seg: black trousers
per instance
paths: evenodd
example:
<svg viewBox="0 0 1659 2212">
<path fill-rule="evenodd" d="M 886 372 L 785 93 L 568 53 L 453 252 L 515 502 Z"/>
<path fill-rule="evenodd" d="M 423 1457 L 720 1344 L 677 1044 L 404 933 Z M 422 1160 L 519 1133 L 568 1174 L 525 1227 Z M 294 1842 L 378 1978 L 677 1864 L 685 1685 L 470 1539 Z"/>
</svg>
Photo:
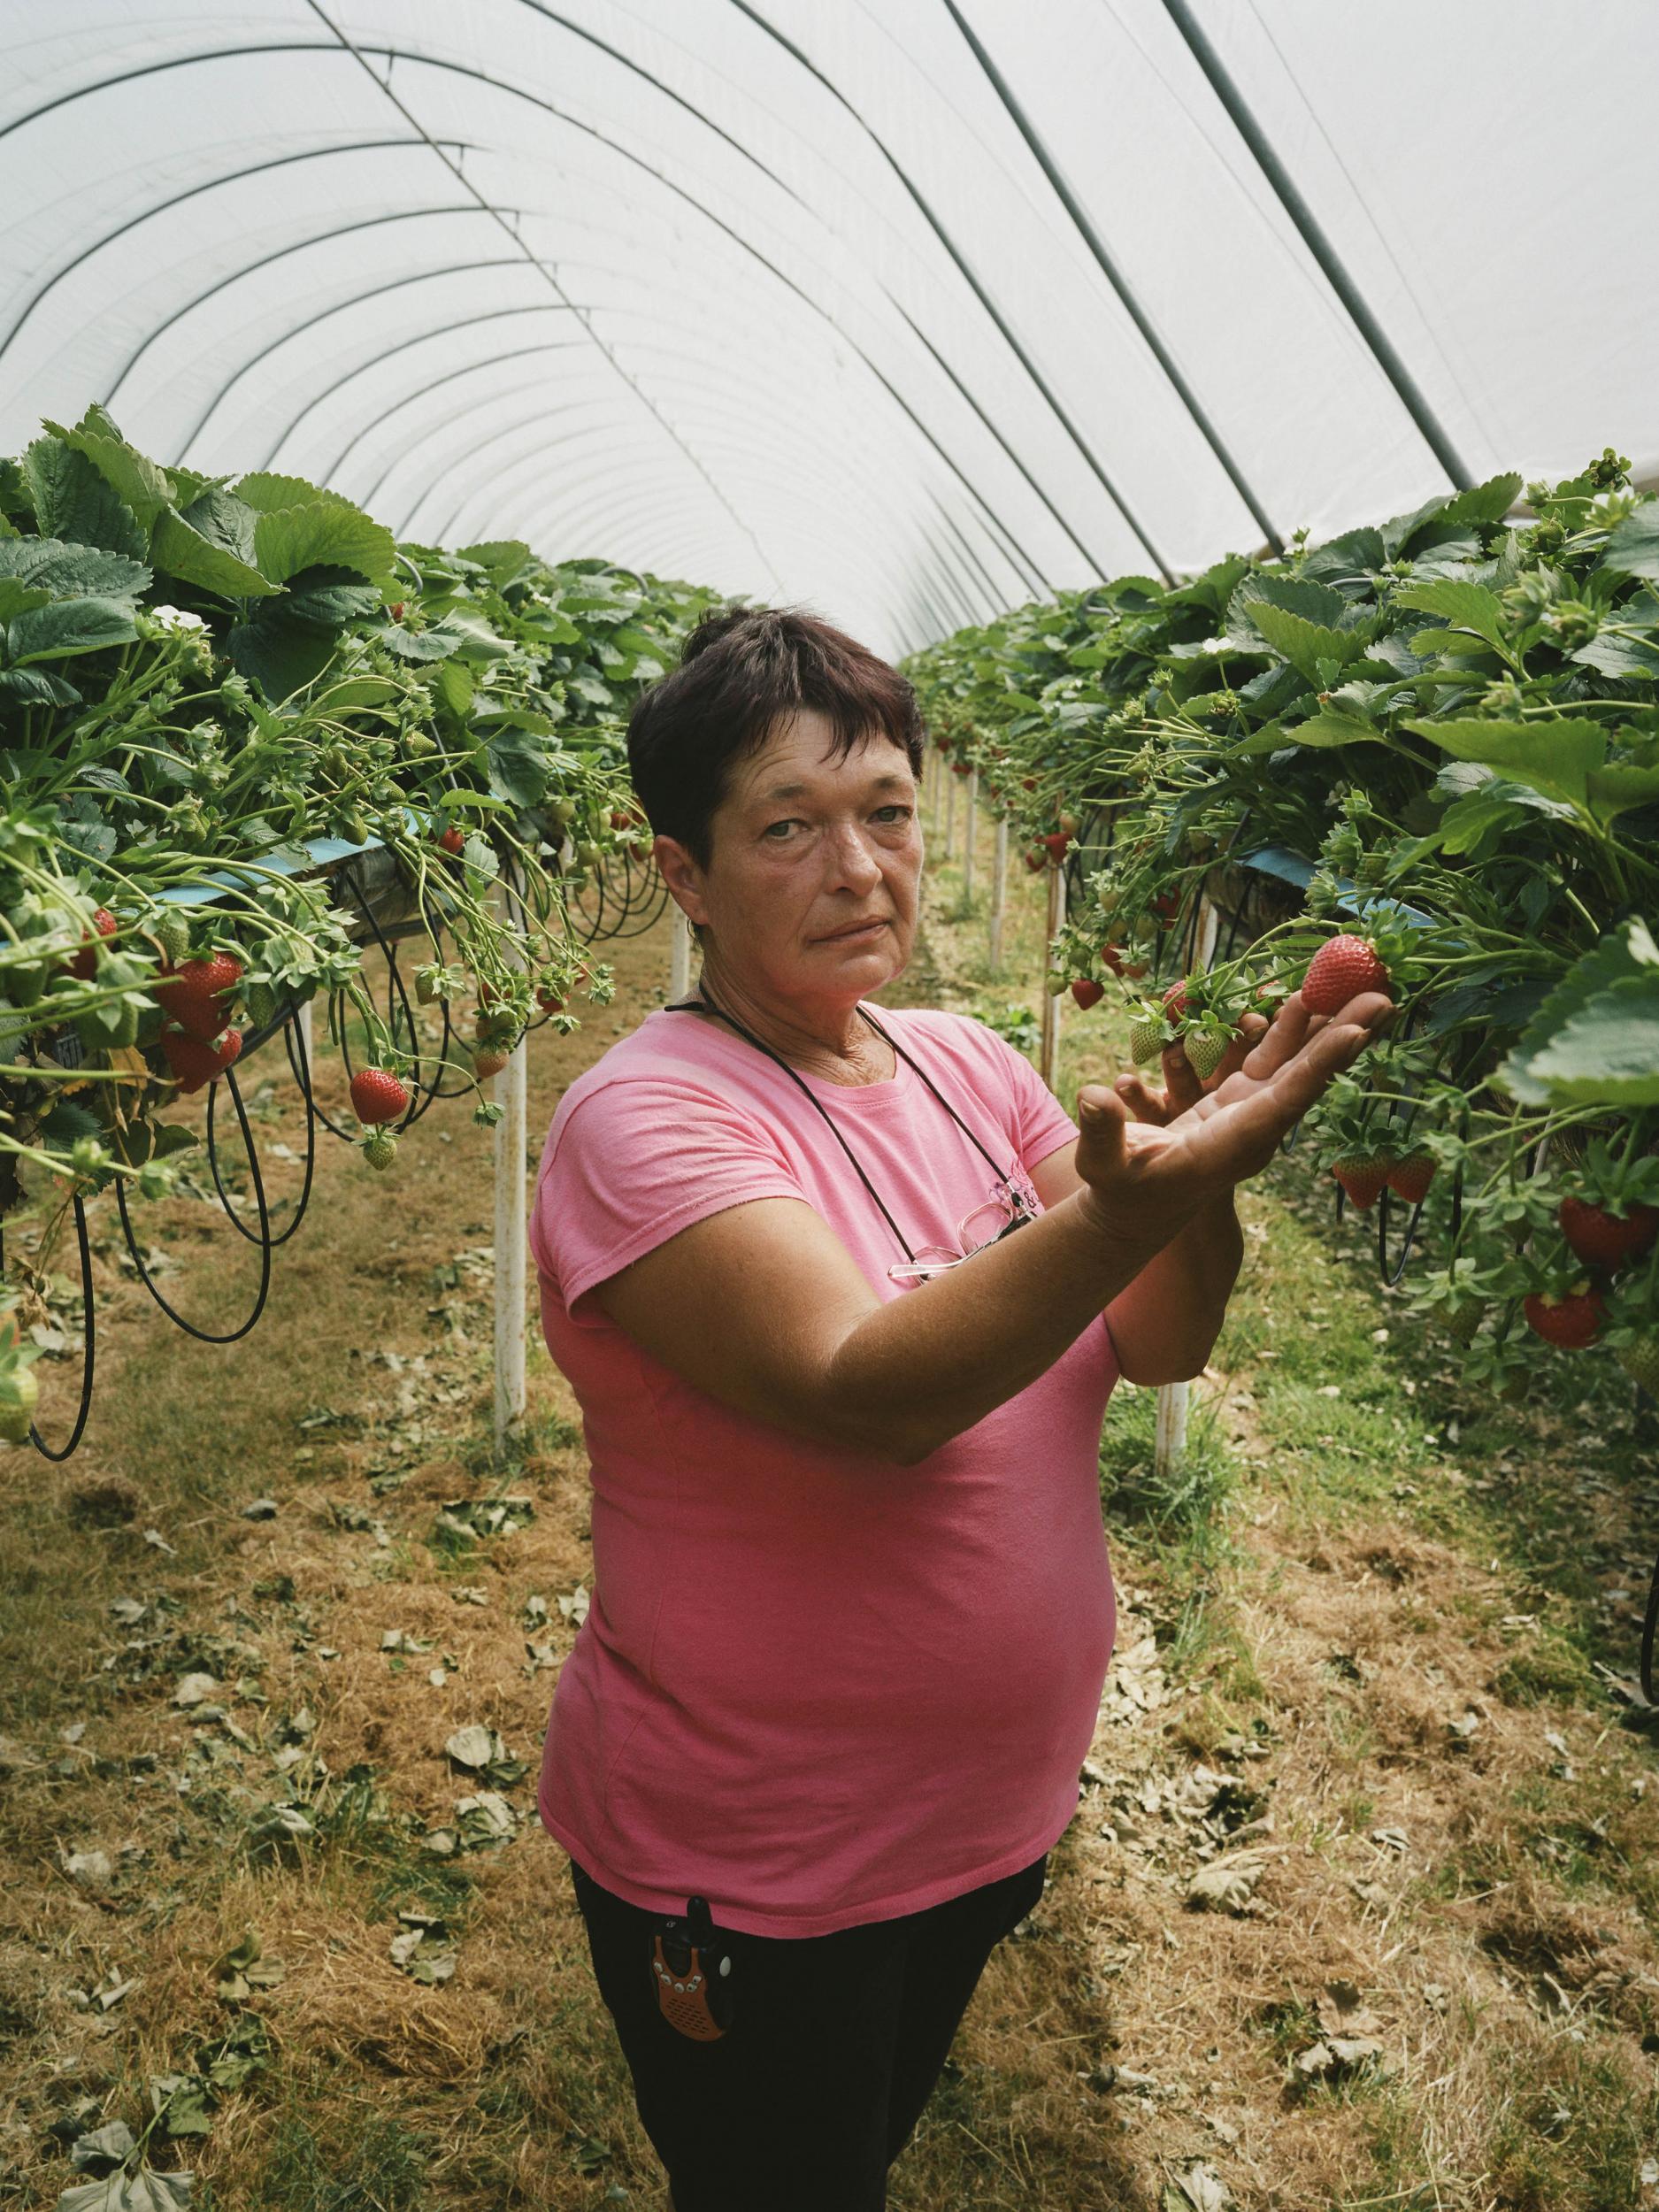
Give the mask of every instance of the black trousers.
<svg viewBox="0 0 1659 2212">
<path fill-rule="evenodd" d="M 1048 1854 L 1021 1870 L 925 1910 L 807 1939 L 772 1938 L 718 1929 L 718 1947 L 732 1959 L 720 1994 L 731 2021 L 718 2039 L 697 2041 L 670 2024 L 658 2004 L 654 1940 L 670 1924 L 606 1890 L 572 1860 L 572 1873 L 601 1995 L 612 2016 L 633 2079 L 640 2120 L 668 2172 L 675 2212 L 882 2212 L 887 2170 L 913 2132 L 991 1950 L 1041 1899 Z"/>
</svg>

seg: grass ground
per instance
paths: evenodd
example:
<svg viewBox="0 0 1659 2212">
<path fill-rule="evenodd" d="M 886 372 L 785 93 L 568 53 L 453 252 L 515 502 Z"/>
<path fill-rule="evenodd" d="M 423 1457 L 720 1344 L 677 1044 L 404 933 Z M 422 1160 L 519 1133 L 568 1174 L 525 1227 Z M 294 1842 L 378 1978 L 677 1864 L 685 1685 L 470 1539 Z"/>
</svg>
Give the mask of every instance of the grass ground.
<svg viewBox="0 0 1659 2212">
<path fill-rule="evenodd" d="M 1123 1612 L 1085 1793 L 1040 1908 L 993 1959 L 890 2199 L 897 2211 L 1164 2212 L 1233 2204 L 1283 2212 L 1617 2212 L 1659 2200 L 1655 1747 L 1627 1694 L 1655 1511 L 1654 1422 L 1606 1363 L 1548 1356 L 1527 1405 L 1472 1402 L 1442 1347 L 1419 1334 L 1294 1152 L 1242 1194 L 1248 1260 L 1174 1479 L 1153 1468 L 1154 1393 L 1119 1387 L 1102 1448 L 1102 1494 Z M 84 1444 L 62 1468 L 13 1452 L 0 1521 L 0 1743 L 8 1879 L 0 1913 L 0 2204 L 50 2204 L 69 2182 L 68 2141 L 116 2118 L 150 2137 L 154 2164 L 196 2170 L 200 2212 L 410 2212 L 660 2203 L 663 2191 L 590 1971 L 561 1853 L 535 1822 L 533 1782 L 548 1702 L 590 1578 L 585 1467 L 572 1399 L 533 1334 L 524 1444 L 504 1469 L 489 1465 L 490 1141 L 458 1101 L 433 1109 L 383 1179 L 328 1146 L 309 1220 L 277 1255 L 269 1307 L 249 1337 L 221 1348 L 181 1340 L 122 1265 L 111 1209 L 96 1219 L 100 1383 Z M 1017 871 L 1003 973 L 992 976 L 956 866 L 933 857 L 918 957 L 892 998 L 1038 1014 L 1041 887 Z M 257 1273 L 222 1214 L 182 1199 L 137 1216 L 176 1304 L 221 1331 L 248 1308 Z M 660 994 L 668 958 L 663 932 L 618 949 L 618 999 L 572 1038 L 532 1041 L 530 1164 L 562 1088 Z M 273 1184 L 296 1189 L 301 1125 L 285 1066 L 246 1071 Z M 1060 1088 L 1118 1067 L 1122 1041 L 1107 1010 L 1068 1010 Z M 74 1345 L 41 1363 L 49 1432 L 69 1416 Z M 510 1532 L 469 1529 L 469 1507 L 516 1497 Z M 459 1766 L 445 1740 L 469 1725 L 493 1736 Z M 67 1265 L 9 1240 L 9 1260 Z"/>
</svg>

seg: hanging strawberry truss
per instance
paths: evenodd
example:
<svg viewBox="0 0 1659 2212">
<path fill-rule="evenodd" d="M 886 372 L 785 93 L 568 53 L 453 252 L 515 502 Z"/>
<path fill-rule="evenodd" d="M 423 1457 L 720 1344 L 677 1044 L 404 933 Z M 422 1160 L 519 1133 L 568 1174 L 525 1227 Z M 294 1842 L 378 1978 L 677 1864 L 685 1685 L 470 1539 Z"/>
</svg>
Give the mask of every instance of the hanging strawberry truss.
<svg viewBox="0 0 1659 2212">
<path fill-rule="evenodd" d="M 168 1112 L 183 1095 L 207 1091 L 207 1151 L 221 1200 L 213 1105 L 221 1078 L 240 1123 L 256 1210 L 262 1263 L 254 1310 L 219 1341 L 251 1325 L 265 1296 L 273 1239 L 259 1165 L 233 1071 L 240 1057 L 280 1034 L 307 1104 L 306 1203 L 317 1126 L 356 1144 L 372 1169 L 392 1164 L 399 1133 L 441 1096 L 470 1093 L 483 1127 L 502 1111 L 480 1088 L 532 1025 L 574 1029 L 581 1001 L 608 1002 L 611 979 L 590 948 L 654 920 L 664 896 L 626 772 L 623 733 L 634 698 L 674 660 L 683 633 L 717 595 L 584 558 L 550 565 L 515 540 L 451 550 L 404 543 L 339 495 L 269 471 L 218 479 L 148 459 L 96 405 L 73 427 L 51 423 L 0 476 L 0 1229 L 38 1222 L 40 1257 L 12 1267 L 25 1300 L 0 1315 L 0 1436 L 27 1437 L 35 1398 L 26 1323 L 42 1321 L 46 1256 L 71 1217 L 80 1236 L 88 1356 L 78 1438 L 90 1387 L 90 1294 L 84 1202 L 112 1187 L 142 1275 L 131 1207 L 170 1194 L 201 1139 Z M 311 1000 L 326 1009 L 327 1047 L 344 1061 L 357 1127 L 331 1120 L 318 1102 L 293 1016 Z M 361 967 L 366 943 L 387 954 L 384 1004 L 370 994 Z M 397 954 L 416 944 L 412 1001 Z M 414 1010 L 441 1010 L 435 1046 Z M 465 1041 L 451 1018 L 462 1000 L 473 1002 Z"/>
</svg>

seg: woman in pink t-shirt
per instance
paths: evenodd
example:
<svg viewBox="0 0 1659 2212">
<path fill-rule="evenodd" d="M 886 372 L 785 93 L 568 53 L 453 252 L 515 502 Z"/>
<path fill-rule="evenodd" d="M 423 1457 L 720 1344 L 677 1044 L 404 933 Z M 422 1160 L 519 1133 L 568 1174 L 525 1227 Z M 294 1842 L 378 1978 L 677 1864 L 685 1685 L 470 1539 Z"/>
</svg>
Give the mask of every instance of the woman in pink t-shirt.
<svg viewBox="0 0 1659 2212">
<path fill-rule="evenodd" d="M 540 1780 L 541 1821 L 568 1852 L 596 1972 L 679 2212 L 867 2212 L 922 2110 L 989 1951 L 1041 1895 L 1046 1855 L 1070 1822 L 1112 1645 L 1114 1595 L 1097 1493 L 1100 1425 L 1117 1376 L 1153 1385 L 1198 1373 L 1219 1330 L 1242 1248 L 1232 1194 L 1393 1010 L 1374 993 L 1323 1021 L 1292 998 L 1271 1027 L 1257 1015 L 1206 1086 L 1171 1051 L 1162 1093 L 1131 1077 L 1079 1092 L 1080 1132 L 1010 1045 L 969 1017 L 868 1004 L 910 958 L 923 855 L 915 798 L 924 735 L 909 682 L 839 631 L 797 611 L 737 609 L 703 618 L 675 672 L 641 697 L 629 726 L 629 760 L 664 879 L 697 933 L 703 965 L 693 998 L 652 1013 L 565 1092 L 546 1138 L 531 1223 L 547 1342 L 580 1402 L 593 1480 L 594 1600 L 554 1697 Z"/>
</svg>

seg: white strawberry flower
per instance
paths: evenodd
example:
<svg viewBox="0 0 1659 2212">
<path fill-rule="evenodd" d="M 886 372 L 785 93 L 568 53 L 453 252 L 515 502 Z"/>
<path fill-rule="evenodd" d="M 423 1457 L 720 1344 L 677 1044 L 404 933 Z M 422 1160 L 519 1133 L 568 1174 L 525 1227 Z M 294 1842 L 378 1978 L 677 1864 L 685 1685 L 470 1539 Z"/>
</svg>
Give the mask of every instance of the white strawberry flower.
<svg viewBox="0 0 1659 2212">
<path fill-rule="evenodd" d="M 168 605 L 158 605 L 149 610 L 152 620 L 164 628 L 180 632 L 205 632 L 208 626 L 204 619 L 195 612 Z"/>
</svg>

